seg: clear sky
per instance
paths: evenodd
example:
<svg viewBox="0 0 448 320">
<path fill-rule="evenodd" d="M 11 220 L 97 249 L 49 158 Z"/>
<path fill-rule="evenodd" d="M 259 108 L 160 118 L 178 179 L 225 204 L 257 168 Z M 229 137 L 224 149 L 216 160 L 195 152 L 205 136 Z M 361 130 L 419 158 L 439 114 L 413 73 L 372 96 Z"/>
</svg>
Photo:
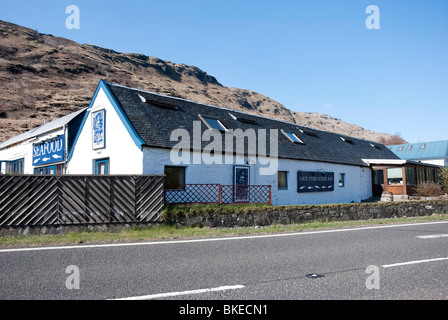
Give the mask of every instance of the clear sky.
<svg viewBox="0 0 448 320">
<path fill-rule="evenodd" d="M 136 52 L 174 62 L 198 66 L 226 86 L 253 90 L 278 101 L 291 110 L 324 113 L 378 132 L 399 133 L 411 143 L 448 139 L 448 0 L 213 0 L 130 0 L 126 1 L 106 0 L 14 0 L 0 0 L 0 19 L 34 29 L 40 32 L 71 39 L 81 43 L 92 44 L 122 52 Z M 65 11 L 70 4 L 79 7 L 79 29 L 68 29 L 65 23 L 70 14 Z M 373 12 L 365 13 L 368 5 L 376 5 L 379 10 L 379 19 L 371 20 Z M 379 29 L 366 28 L 366 21 L 379 24 Z"/>
</svg>

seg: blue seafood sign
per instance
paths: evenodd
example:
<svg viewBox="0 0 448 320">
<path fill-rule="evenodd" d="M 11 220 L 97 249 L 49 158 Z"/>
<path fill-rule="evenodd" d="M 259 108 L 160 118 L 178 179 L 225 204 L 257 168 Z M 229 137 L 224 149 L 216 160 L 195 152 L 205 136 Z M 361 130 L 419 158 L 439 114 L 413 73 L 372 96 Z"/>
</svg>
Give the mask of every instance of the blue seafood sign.
<svg viewBox="0 0 448 320">
<path fill-rule="evenodd" d="M 93 113 L 92 118 L 92 133 L 93 141 L 92 148 L 95 149 L 104 148 L 105 146 L 105 110 L 103 109 Z"/>
<path fill-rule="evenodd" d="M 33 145 L 33 166 L 37 166 L 60 162 L 64 160 L 64 135 L 60 135 L 55 138 L 44 141 Z"/>
</svg>

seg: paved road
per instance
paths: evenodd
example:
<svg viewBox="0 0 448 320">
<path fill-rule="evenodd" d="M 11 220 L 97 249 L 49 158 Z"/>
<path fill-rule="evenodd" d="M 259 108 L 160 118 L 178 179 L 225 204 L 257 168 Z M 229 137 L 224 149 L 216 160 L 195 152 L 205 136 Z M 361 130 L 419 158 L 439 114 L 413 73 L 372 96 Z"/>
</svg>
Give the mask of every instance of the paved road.
<svg viewBox="0 0 448 320">
<path fill-rule="evenodd" d="M 178 241 L 164 241 L 143 243 L 12 250 L 0 250 L 0 300 L 39 299 L 131 299 L 234 300 L 285 300 L 324 299 L 350 300 L 391 299 L 448 299 L 448 222 L 433 222 L 293 233 L 270 235 Z"/>
</svg>

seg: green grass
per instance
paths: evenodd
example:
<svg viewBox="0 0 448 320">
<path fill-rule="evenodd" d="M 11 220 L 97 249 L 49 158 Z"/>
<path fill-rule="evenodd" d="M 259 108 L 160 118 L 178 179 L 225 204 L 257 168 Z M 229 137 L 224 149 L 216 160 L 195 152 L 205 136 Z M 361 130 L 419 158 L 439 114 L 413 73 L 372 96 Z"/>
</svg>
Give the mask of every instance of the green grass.
<svg viewBox="0 0 448 320">
<path fill-rule="evenodd" d="M 398 223 L 423 222 L 448 220 L 448 214 L 435 214 L 430 216 L 400 218 L 378 219 L 347 221 L 333 221 L 327 222 L 319 221 L 315 221 L 298 224 L 278 225 L 263 227 L 239 228 L 209 228 L 187 227 L 177 228 L 174 226 L 165 225 L 154 227 L 135 227 L 117 232 L 113 232 L 99 231 L 69 232 L 63 235 L 28 235 L 8 236 L 0 237 L 0 247 L 3 248 L 64 245 L 85 244 L 110 243 L 141 241 L 149 241 L 214 237 L 232 236 L 256 234 L 270 234 L 284 232 L 291 232 L 326 229 L 333 228 L 341 228 Z"/>
</svg>

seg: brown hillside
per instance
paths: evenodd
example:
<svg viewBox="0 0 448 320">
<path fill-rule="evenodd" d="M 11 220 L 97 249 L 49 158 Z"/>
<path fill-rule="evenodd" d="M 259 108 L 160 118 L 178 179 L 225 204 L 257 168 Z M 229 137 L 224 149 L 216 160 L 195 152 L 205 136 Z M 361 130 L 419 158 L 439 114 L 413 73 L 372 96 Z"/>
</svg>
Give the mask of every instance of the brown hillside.
<svg viewBox="0 0 448 320">
<path fill-rule="evenodd" d="M 312 113 L 292 112 L 279 103 L 263 95 L 253 91 L 223 86 L 212 76 L 194 66 L 173 63 L 156 58 L 134 53 L 121 53 L 91 45 L 81 44 L 67 39 L 39 33 L 33 30 L 0 20 L 0 143 L 18 134 L 43 124 L 44 119 L 49 121 L 88 106 L 95 89 L 100 79 L 115 83 L 158 93 L 180 97 L 200 102 L 257 114 L 365 139 L 378 141 L 389 139 L 392 135 L 373 132 L 327 115 Z"/>
</svg>

